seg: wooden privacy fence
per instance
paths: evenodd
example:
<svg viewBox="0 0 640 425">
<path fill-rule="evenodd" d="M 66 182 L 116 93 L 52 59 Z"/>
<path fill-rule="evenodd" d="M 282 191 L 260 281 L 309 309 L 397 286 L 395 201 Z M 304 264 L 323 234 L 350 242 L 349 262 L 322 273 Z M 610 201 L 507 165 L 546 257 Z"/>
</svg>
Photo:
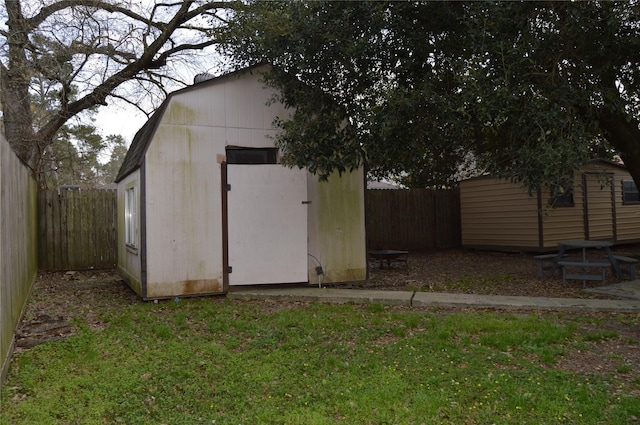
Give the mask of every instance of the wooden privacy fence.
<svg viewBox="0 0 640 425">
<path fill-rule="evenodd" d="M 117 201 L 116 190 L 56 190 L 42 191 L 38 194 L 39 268 L 43 270 L 74 270 L 114 268 L 117 262 Z M 461 243 L 460 226 L 459 189 L 445 190 L 413 189 L 409 190 L 367 190 L 367 238 L 370 249 L 393 249 L 424 250 L 459 247 Z"/>
<path fill-rule="evenodd" d="M 38 196 L 38 219 L 40 240 L 38 252 L 39 268 L 43 270 L 74 270 L 114 268 L 117 261 L 116 229 L 117 225 L 117 203 L 116 190 L 93 189 L 89 190 L 67 190 L 42 190 Z"/>
<path fill-rule="evenodd" d="M 0 117 L 0 388 L 2 386 L 10 361 L 14 346 L 13 336 L 22 316 L 37 275 L 37 216 L 36 212 L 37 196 L 37 185 L 30 172 L 17 157 L 3 135 L 2 122 Z"/>
<path fill-rule="evenodd" d="M 415 189 L 407 190 L 367 190 L 367 236 L 369 249 L 391 249 L 424 250 L 459 247 L 461 243 L 460 209 L 459 188 L 444 190 Z"/>
</svg>

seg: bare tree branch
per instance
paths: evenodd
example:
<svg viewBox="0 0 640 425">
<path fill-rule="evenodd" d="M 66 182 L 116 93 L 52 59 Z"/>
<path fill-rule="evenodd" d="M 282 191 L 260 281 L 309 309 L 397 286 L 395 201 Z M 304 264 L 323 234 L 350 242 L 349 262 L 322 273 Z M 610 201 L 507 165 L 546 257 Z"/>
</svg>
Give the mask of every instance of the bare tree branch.
<svg viewBox="0 0 640 425">
<path fill-rule="evenodd" d="M 217 44 L 221 41 L 211 37 L 213 27 L 226 22 L 221 16 L 221 10 L 231 11 L 241 4 L 236 2 L 194 0 L 156 3 L 146 10 L 138 3 L 115 0 L 64 0 L 52 2 L 25 14 L 22 7 L 26 0 L 5 0 L 7 28 L 0 30 L 0 75 L 1 89 L 0 98 L 7 137 L 16 152 L 38 174 L 40 165 L 58 130 L 71 118 L 98 105 L 106 105 L 109 98 L 122 100 L 142 110 L 140 99 L 129 99 L 123 88 L 135 83 L 145 96 L 158 97 L 166 95 L 165 85 L 178 83 L 177 78 L 164 72 L 168 64 L 188 51 L 198 51 Z M 38 123 L 34 120 L 30 98 L 35 80 L 39 82 L 41 91 L 56 95 L 49 97 L 52 109 L 39 115 Z M 211 22 L 211 28 L 202 23 L 206 20 Z"/>
</svg>

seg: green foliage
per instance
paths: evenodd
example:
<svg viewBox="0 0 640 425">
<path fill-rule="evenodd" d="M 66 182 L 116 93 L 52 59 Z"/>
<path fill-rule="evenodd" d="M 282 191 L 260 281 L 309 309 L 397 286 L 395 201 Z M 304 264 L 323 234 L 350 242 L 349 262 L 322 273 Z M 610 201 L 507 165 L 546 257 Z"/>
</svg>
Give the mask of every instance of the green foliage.
<svg viewBox="0 0 640 425">
<path fill-rule="evenodd" d="M 285 132 L 278 140 L 287 153 L 289 163 L 309 167 L 321 175 L 355 165 L 361 152 L 375 176 L 397 176 L 410 187 L 450 186 L 469 173 L 489 172 L 521 182 L 530 188 L 546 186 L 552 189 L 572 180 L 573 170 L 589 159 L 620 154 L 638 183 L 640 179 L 639 85 L 640 49 L 638 2 L 321 2 L 249 2 L 244 10 L 238 10 L 228 30 L 226 50 L 240 65 L 267 61 L 288 72 L 290 78 L 274 77 L 268 81 L 283 90 L 284 103 L 299 108 L 291 120 L 280 123 Z M 341 123 L 347 121 L 353 125 L 346 133 Z M 294 76 L 304 84 L 292 83 Z"/>
<path fill-rule="evenodd" d="M 65 125 L 57 132 L 47 158 L 51 165 L 49 182 L 50 186 L 81 184 L 95 186 L 97 182 L 98 154 L 105 147 L 101 136 L 96 133 L 96 127 L 80 124 L 73 126 Z"/>
<path fill-rule="evenodd" d="M 93 124 L 96 111 L 94 107 L 82 114 L 82 119 L 70 120 L 56 131 L 49 146 L 39 154 L 40 162 L 38 168 L 41 175 L 39 180 L 45 183 L 47 187 L 54 188 L 63 185 L 71 185 L 85 187 L 98 187 L 114 181 L 127 150 L 124 139 L 118 135 L 110 135 L 105 138 Z M 56 108 L 60 107 L 60 93 L 54 90 L 42 92 L 31 97 L 35 118 L 35 125 L 43 125 L 56 114 Z M 105 164 L 102 158 L 110 150 L 110 160 Z M 72 99 L 77 95 L 73 89 L 67 96 Z"/>
<path fill-rule="evenodd" d="M 110 156 L 108 161 L 100 166 L 100 173 L 104 184 L 113 183 L 115 180 L 126 155 L 128 149 L 122 136 L 118 135 L 110 135 L 106 137 L 106 144 L 111 151 Z"/>
<path fill-rule="evenodd" d="M 97 187 L 108 184 L 114 181 L 127 150 L 124 140 L 121 136 L 111 135 L 105 139 L 99 134 L 94 126 L 80 124 L 73 126 L 65 125 L 57 132 L 53 142 L 45 157 L 49 164 L 49 169 L 46 170 L 47 180 L 47 185 L 54 188 L 63 185 L 77 185 L 83 187 Z M 110 150 L 109 162 L 101 162 L 100 157 Z"/>
<path fill-rule="evenodd" d="M 614 376 L 573 374 L 557 369 L 558 356 L 584 338 L 573 322 L 556 317 L 490 312 L 448 313 L 394 309 L 375 304 L 367 308 L 351 305 L 280 305 L 236 302 L 216 299 L 185 299 L 180 302 L 138 303 L 108 312 L 102 319 L 105 326 L 97 329 L 78 322 L 79 333 L 61 342 L 48 343 L 16 355 L 1 395 L 0 418 L 1 423 L 160 423 L 183 424 L 205 423 L 318 424 L 351 423 L 463 423 L 530 424 L 567 422 L 624 424 L 639 414 L 640 406 L 633 393 L 637 388 L 622 389 Z M 621 362 L 617 373 L 630 373 Z"/>
<path fill-rule="evenodd" d="M 310 90 L 288 74 L 276 71 L 270 77 L 268 81 L 283 88 L 281 100 L 290 105 L 297 105 L 292 119 L 282 120 L 276 122 L 284 131 L 276 140 L 276 145 L 281 148 L 283 162 L 290 165 L 305 168 L 325 179 L 334 171 L 341 173 L 358 167 L 361 162 L 361 158 L 355 131 L 348 123 L 346 113 L 335 105 L 332 99 L 324 93 Z"/>
</svg>

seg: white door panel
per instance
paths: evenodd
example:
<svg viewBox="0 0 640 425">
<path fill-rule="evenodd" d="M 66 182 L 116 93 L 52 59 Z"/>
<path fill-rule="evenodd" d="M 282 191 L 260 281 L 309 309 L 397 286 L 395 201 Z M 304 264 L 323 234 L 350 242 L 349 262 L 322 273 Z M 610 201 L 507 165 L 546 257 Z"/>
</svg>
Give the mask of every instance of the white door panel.
<svg viewBox="0 0 640 425">
<path fill-rule="evenodd" d="M 227 169 L 227 179 L 230 189 L 227 195 L 228 215 L 228 254 L 230 268 L 229 285 L 243 285 L 304 282 L 308 281 L 307 270 L 307 206 L 305 202 L 307 198 L 306 170 L 291 169 L 275 164 L 244 165 L 230 164 Z"/>
</svg>

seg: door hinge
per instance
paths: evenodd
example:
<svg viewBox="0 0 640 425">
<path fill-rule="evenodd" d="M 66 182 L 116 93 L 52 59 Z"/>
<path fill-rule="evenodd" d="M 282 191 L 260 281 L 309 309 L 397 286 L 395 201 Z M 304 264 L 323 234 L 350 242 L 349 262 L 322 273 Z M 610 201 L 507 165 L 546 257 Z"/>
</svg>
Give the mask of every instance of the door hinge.
<svg viewBox="0 0 640 425">
<path fill-rule="evenodd" d="M 313 203 L 310 201 L 302 201 L 302 204 L 306 204 L 305 205 Z"/>
<path fill-rule="evenodd" d="M 230 184 L 226 184 L 225 186 L 225 190 L 228 191 L 232 190 L 231 189 L 231 185 Z"/>
<path fill-rule="evenodd" d="M 231 266 L 227 266 L 227 273 L 230 274 L 232 273 L 232 268 Z"/>
</svg>

